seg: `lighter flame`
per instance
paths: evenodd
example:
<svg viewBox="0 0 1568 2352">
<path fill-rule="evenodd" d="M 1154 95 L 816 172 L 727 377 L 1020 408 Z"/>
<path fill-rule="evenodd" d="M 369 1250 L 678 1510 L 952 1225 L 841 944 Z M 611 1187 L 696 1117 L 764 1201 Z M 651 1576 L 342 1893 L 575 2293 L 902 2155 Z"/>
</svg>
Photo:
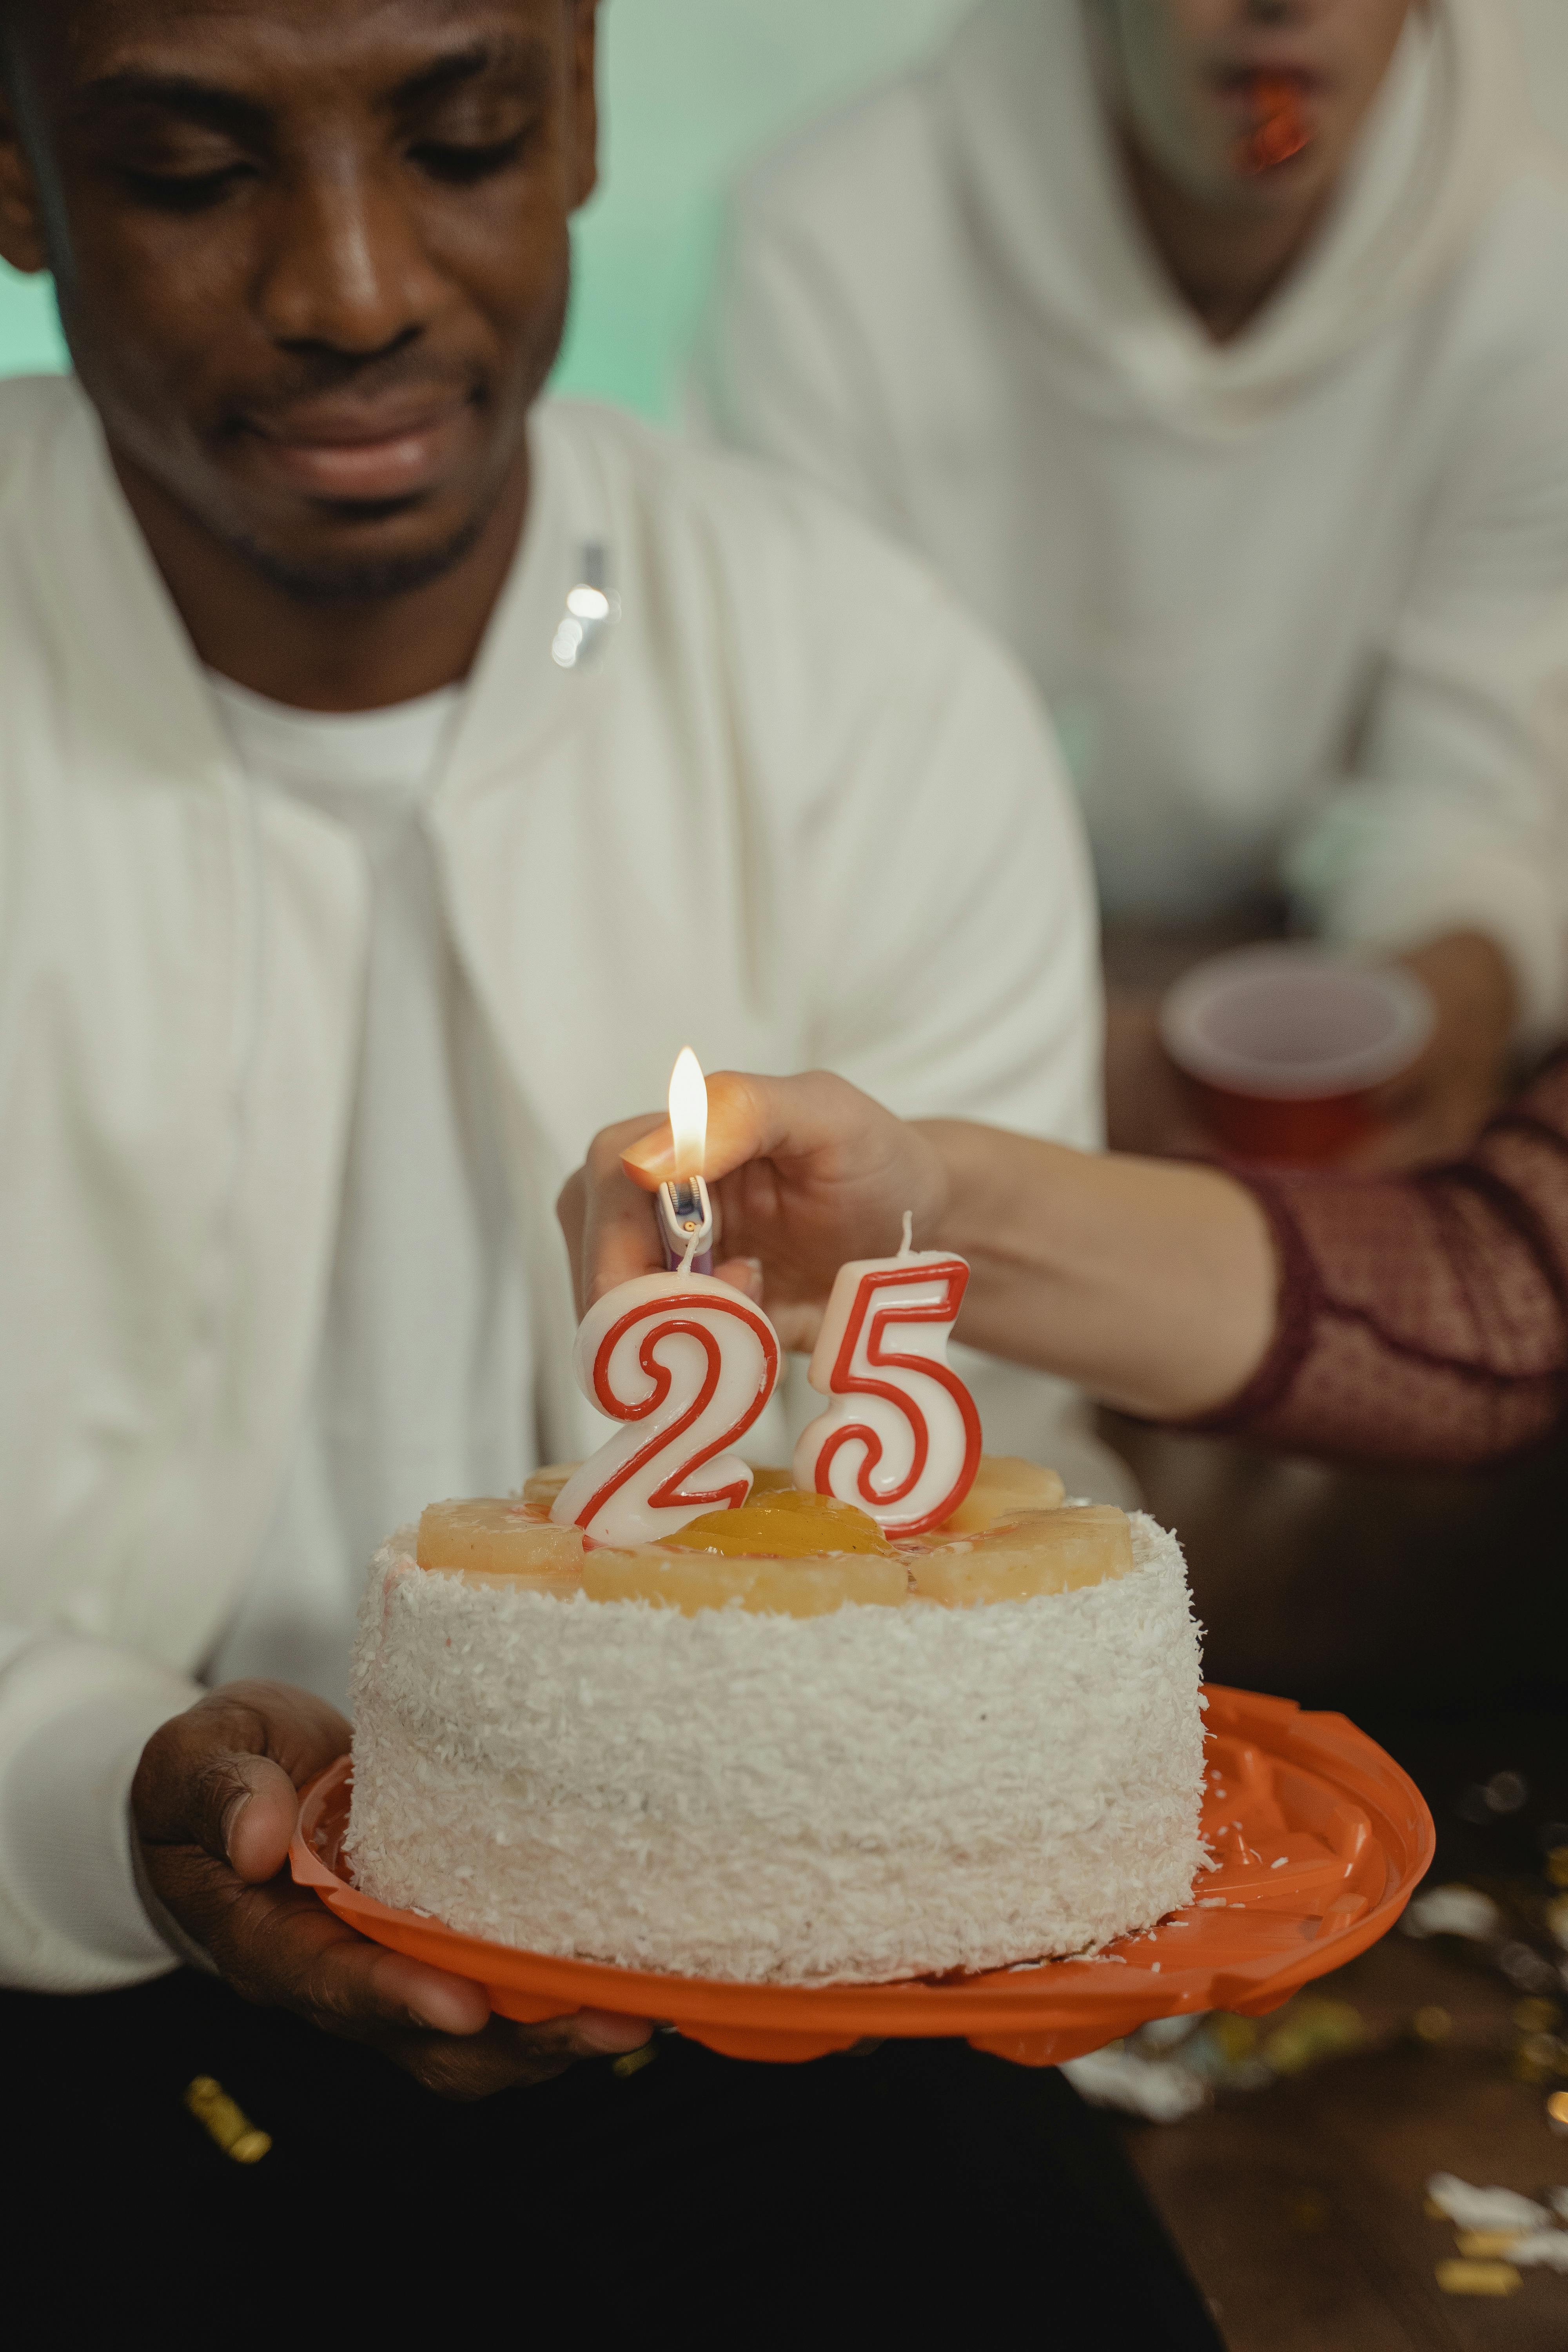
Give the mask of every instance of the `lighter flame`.
<svg viewBox="0 0 1568 2352">
<path fill-rule="evenodd" d="M 703 1073 L 693 1051 L 688 1046 L 681 1051 L 673 1070 L 668 1095 L 668 1112 L 673 1136 L 675 1174 L 678 1181 L 701 1176 L 704 1168 L 708 1115 L 708 1097 Z"/>
</svg>

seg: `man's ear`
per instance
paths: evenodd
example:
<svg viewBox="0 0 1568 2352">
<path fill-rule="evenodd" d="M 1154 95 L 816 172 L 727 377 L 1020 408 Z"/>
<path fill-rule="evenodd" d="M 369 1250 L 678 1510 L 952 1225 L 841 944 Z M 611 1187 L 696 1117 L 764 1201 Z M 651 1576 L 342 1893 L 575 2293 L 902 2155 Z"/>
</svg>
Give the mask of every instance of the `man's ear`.
<svg viewBox="0 0 1568 2352">
<path fill-rule="evenodd" d="M 574 212 L 592 195 L 598 184 L 598 118 L 596 90 L 596 37 L 599 0 L 566 0 L 571 16 L 568 103 L 572 119 L 574 169 L 568 205 Z"/>
<path fill-rule="evenodd" d="M 44 271 L 48 266 L 43 229 L 42 209 L 31 168 L 24 150 L 16 101 L 5 78 L 0 75 L 0 257 L 16 269 L 31 274 Z"/>
</svg>

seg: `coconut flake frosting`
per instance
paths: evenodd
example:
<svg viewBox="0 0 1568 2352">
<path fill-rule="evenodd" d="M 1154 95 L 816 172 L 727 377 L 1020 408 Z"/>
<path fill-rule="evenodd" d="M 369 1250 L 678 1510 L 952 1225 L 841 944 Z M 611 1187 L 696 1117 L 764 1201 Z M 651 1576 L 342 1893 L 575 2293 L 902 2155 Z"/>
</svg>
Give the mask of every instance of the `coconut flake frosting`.
<svg viewBox="0 0 1568 2352">
<path fill-rule="evenodd" d="M 1198 1644 L 1179 1546 L 1149 1518 L 1133 1518 L 1134 1572 L 1084 1590 L 965 1608 L 854 1606 L 809 1619 L 559 1597 L 420 1570 L 407 1528 L 376 1555 L 366 1589 L 353 1664 L 354 1786 L 347 1850 L 359 1886 L 378 1900 L 430 1913 L 462 1932 L 550 1954 L 727 1979 L 816 1983 L 990 1969 L 1100 1945 L 1186 1903 L 1198 1868 L 1202 1754 Z"/>
</svg>

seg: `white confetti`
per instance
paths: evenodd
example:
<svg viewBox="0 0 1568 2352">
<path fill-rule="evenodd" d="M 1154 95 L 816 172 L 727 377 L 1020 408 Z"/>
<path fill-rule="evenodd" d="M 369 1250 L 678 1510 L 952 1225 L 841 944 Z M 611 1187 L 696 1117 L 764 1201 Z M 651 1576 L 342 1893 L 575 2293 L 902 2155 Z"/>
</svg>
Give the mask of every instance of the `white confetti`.
<svg viewBox="0 0 1568 2352">
<path fill-rule="evenodd" d="M 1206 2104 L 1205 2086 L 1191 2071 L 1173 2061 L 1146 2059 L 1116 2044 L 1065 2063 L 1059 2070 L 1091 2105 L 1115 2107 L 1159 2122 L 1175 2122 Z"/>
<path fill-rule="evenodd" d="M 1534 2234 L 1516 2242 L 1508 2251 L 1507 2259 L 1518 2268 L 1543 2267 L 1568 2273 L 1568 2231 L 1554 2230 Z"/>
<path fill-rule="evenodd" d="M 1439 1886 L 1417 1896 L 1410 1905 L 1402 1922 L 1405 1935 L 1418 1938 L 1438 1934 L 1454 1935 L 1471 1941 L 1489 1941 L 1499 1930 L 1500 1917 L 1496 1905 L 1481 1892 L 1460 1885 Z"/>
<path fill-rule="evenodd" d="M 1426 2194 L 1458 2228 L 1469 2231 L 1499 2231 L 1515 2230 L 1532 2232 L 1550 2225 L 1552 2217 L 1544 2208 L 1516 2192 L 1500 2188 L 1477 2189 L 1449 2174 L 1443 2173 L 1433 2176 L 1426 2184 Z"/>
</svg>

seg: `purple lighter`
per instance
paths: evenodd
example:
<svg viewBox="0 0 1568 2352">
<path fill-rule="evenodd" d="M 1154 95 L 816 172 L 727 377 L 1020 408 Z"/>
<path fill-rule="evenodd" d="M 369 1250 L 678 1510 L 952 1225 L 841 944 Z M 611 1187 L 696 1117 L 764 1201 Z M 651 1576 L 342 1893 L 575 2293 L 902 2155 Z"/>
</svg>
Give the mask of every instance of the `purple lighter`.
<svg viewBox="0 0 1568 2352">
<path fill-rule="evenodd" d="M 685 1268 L 705 1276 L 712 1273 L 713 1215 L 708 1188 L 701 1177 L 677 1179 L 661 1184 L 656 1198 L 668 1268 L 673 1271 Z"/>
</svg>

